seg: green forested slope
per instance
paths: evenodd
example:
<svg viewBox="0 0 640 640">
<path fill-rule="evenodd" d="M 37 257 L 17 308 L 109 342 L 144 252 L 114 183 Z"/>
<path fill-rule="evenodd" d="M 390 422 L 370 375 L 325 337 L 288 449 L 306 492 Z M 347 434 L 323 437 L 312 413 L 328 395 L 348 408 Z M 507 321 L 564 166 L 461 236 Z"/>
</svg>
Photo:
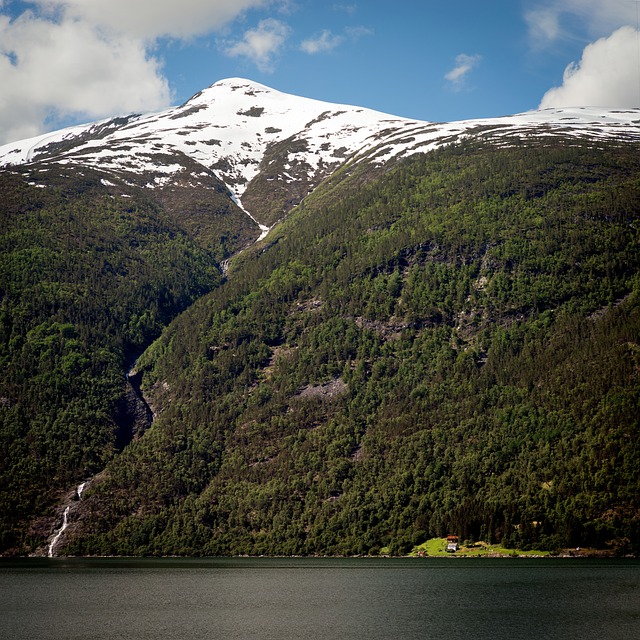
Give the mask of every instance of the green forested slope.
<svg viewBox="0 0 640 640">
<path fill-rule="evenodd" d="M 201 299 L 175 321 L 141 358 L 145 393 L 159 415 L 151 428 L 113 460 L 88 492 L 78 532 L 66 552 L 125 554 L 281 554 L 405 552 L 427 538 L 451 533 L 527 547 L 598 546 L 624 552 L 640 552 L 639 472 L 640 356 L 639 264 L 640 156 L 632 146 L 540 142 L 509 148 L 484 147 L 470 143 L 411 158 L 381 178 L 367 177 L 365 167 L 348 167 L 315 193 L 262 245 L 239 256 L 227 284 Z"/>
<path fill-rule="evenodd" d="M 207 244 L 178 224 L 169 213 L 138 190 L 122 186 L 118 189 L 94 171 L 42 167 L 0 173 L 0 551 L 17 552 L 40 542 L 50 532 L 51 520 L 41 532 L 34 517 L 48 514 L 60 498 L 61 491 L 99 471 L 132 436 L 126 430 L 125 367 L 177 313 L 220 282 L 220 275 L 214 257 L 221 253 L 210 232 Z M 39 175 L 37 184 L 29 175 Z"/>
</svg>

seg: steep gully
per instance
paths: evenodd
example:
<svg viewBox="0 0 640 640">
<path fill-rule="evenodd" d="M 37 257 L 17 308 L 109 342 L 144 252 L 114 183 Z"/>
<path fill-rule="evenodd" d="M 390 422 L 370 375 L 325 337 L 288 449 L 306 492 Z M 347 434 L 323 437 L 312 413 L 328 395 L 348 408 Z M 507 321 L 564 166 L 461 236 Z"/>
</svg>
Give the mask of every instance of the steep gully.
<svg viewBox="0 0 640 640">
<path fill-rule="evenodd" d="M 130 443 L 150 427 L 154 418 L 153 412 L 145 399 L 141 389 L 141 374 L 135 369 L 139 353 L 129 357 L 129 365 L 125 375 L 127 387 L 116 418 L 118 429 L 116 435 L 116 447 L 119 452 L 123 451 Z M 74 513 L 79 509 L 80 505 L 75 506 L 71 503 L 66 505 L 63 514 L 62 524 L 53 532 L 47 547 L 47 555 L 51 558 L 56 556 L 56 548 L 73 520 Z M 269 232 L 270 228 L 258 222 L 242 205 L 239 199 L 231 192 L 232 201 L 258 225 L 261 233 L 255 242 L 261 241 Z M 78 485 L 75 490 L 76 500 L 81 501 L 83 492 L 90 484 L 94 477 L 92 477 Z M 221 266 L 224 273 L 229 261 L 225 261 Z"/>
<path fill-rule="evenodd" d="M 125 376 L 127 387 L 116 417 L 118 428 L 116 435 L 116 449 L 121 451 L 144 432 L 153 423 L 153 412 L 144 398 L 140 386 L 141 376 L 135 369 L 137 357 L 131 359 Z M 65 534 L 72 523 L 76 521 L 82 510 L 82 496 L 95 477 L 95 475 L 79 484 L 66 498 L 63 502 L 64 508 L 62 515 L 62 522 L 58 528 L 54 530 L 48 542 L 46 555 L 51 558 L 56 556 L 56 549 L 64 539 Z"/>
</svg>

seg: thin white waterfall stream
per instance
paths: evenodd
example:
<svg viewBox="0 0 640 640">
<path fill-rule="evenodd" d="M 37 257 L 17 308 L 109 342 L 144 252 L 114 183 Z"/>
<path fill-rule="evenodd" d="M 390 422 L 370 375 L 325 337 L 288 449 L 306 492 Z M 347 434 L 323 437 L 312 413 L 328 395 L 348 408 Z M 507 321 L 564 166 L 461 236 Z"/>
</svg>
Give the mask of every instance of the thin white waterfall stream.
<svg viewBox="0 0 640 640">
<path fill-rule="evenodd" d="M 51 542 L 49 546 L 48 554 L 49 558 L 54 556 L 54 549 L 59 539 L 65 530 L 68 526 L 68 516 L 70 509 L 70 505 L 65 508 L 63 519 L 63 523 Z"/>
<path fill-rule="evenodd" d="M 54 557 L 54 550 L 60 538 L 69 525 L 69 514 L 71 506 L 70 504 L 64 509 L 63 522 L 60 528 L 56 532 L 54 537 L 49 544 L 48 553 L 48 557 Z M 82 494 L 88 482 L 86 481 L 76 487 L 77 498 L 82 500 Z"/>
<path fill-rule="evenodd" d="M 233 202 L 257 224 L 260 229 L 261 233 L 256 242 L 258 242 L 265 238 L 270 230 L 270 228 L 258 222 L 252 214 L 244 208 L 240 199 L 233 191 L 230 191 L 231 198 Z"/>
</svg>

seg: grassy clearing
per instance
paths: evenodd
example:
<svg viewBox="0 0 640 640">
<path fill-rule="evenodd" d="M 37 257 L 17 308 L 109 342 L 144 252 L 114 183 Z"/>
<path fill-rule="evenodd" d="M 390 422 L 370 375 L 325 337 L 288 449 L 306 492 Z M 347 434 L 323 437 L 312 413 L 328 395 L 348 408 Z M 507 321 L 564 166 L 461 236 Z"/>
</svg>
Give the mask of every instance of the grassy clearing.
<svg viewBox="0 0 640 640">
<path fill-rule="evenodd" d="M 459 550 L 454 553 L 448 553 L 446 550 L 447 543 L 446 538 L 433 538 L 415 547 L 410 554 L 412 556 L 445 557 L 530 557 L 549 556 L 550 552 L 536 550 L 524 551 L 516 549 L 508 549 L 499 545 L 486 543 L 481 541 L 476 543 L 460 544 Z"/>
</svg>

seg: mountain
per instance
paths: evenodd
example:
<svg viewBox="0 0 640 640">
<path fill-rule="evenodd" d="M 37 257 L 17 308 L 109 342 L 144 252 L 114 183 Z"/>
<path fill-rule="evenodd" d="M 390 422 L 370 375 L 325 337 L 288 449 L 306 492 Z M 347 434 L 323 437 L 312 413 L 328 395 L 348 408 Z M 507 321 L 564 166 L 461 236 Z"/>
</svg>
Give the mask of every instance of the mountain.
<svg viewBox="0 0 640 640">
<path fill-rule="evenodd" d="M 118 179 L 151 189 L 164 191 L 182 187 L 199 190 L 211 189 L 211 178 L 222 180 L 235 203 L 241 203 L 262 226 L 277 222 L 320 183 L 347 160 L 372 162 L 380 165 L 471 136 L 491 140 L 495 143 L 538 136 L 562 136 L 638 140 L 640 133 L 637 110 L 571 109 L 549 109 L 509 117 L 449 123 L 431 123 L 400 118 L 358 107 L 333 104 L 285 94 L 248 80 L 228 79 L 216 83 L 193 97 L 183 105 L 156 114 L 123 117 L 69 129 L 0 147 L 0 166 L 40 164 L 93 168 Z"/>
<path fill-rule="evenodd" d="M 2 377 L 0 421 L 0 549 L 9 553 L 160 554 L 303 554 L 404 553 L 427 538 L 454 532 L 466 538 L 553 549 L 589 545 L 620 553 L 640 551 L 638 418 L 640 331 L 638 312 L 639 110 L 546 110 L 502 118 L 443 124 L 406 120 L 364 109 L 289 96 L 244 79 L 219 81 L 179 107 L 152 115 L 120 117 L 0 147 L 0 212 L 2 216 Z"/>
</svg>

